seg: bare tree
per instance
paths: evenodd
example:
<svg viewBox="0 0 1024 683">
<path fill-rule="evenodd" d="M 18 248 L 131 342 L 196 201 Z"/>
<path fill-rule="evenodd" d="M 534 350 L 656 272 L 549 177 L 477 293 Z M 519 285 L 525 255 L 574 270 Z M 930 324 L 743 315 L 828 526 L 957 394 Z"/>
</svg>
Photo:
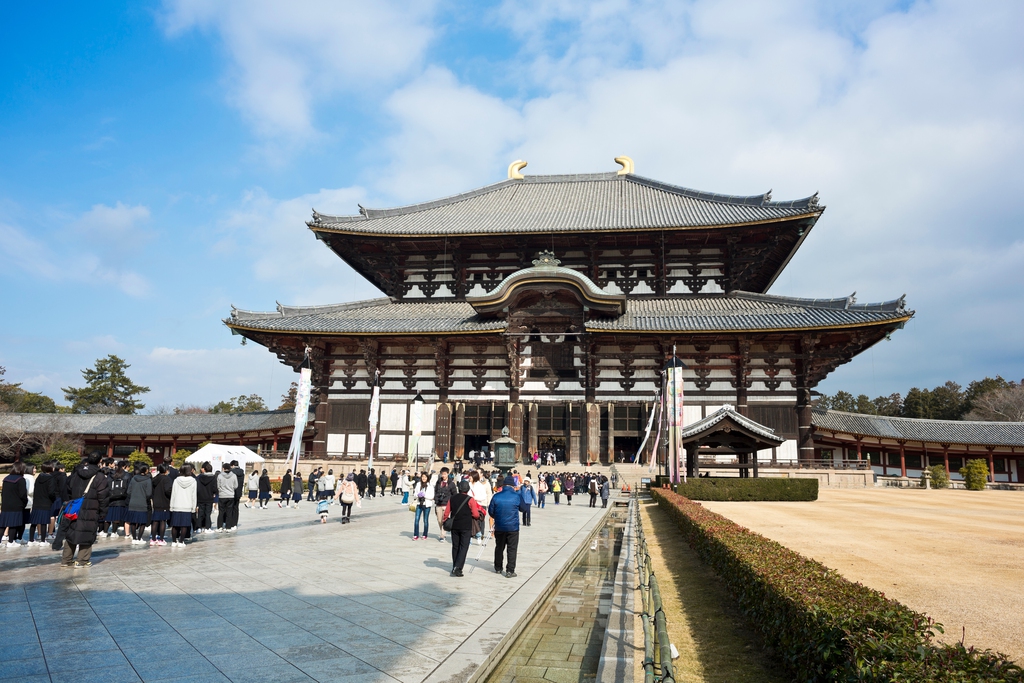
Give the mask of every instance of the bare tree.
<svg viewBox="0 0 1024 683">
<path fill-rule="evenodd" d="M 31 436 L 22 427 L 20 417 L 13 415 L 0 413 L 0 459 L 7 460 L 12 460 L 19 456 L 23 450 L 32 445 Z"/>
<path fill-rule="evenodd" d="M 33 441 L 44 452 L 50 452 L 59 444 L 77 450 L 82 446 L 81 436 L 74 432 L 71 420 L 60 414 L 45 417 L 32 432 Z"/>
<path fill-rule="evenodd" d="M 974 399 L 974 409 L 967 415 L 967 419 L 972 420 L 1010 422 L 1024 422 L 1024 380 L 1020 383 L 1011 383 L 1008 387 L 987 392 Z"/>
</svg>

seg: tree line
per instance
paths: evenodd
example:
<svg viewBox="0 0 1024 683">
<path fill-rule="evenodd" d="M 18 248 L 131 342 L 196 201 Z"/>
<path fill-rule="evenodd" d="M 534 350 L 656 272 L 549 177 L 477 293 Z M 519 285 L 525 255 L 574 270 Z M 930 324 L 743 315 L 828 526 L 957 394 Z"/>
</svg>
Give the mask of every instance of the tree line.
<svg viewBox="0 0 1024 683">
<path fill-rule="evenodd" d="M 967 420 L 1013 422 L 1024 422 L 1024 379 L 1020 382 L 1008 381 L 998 375 L 970 382 L 966 388 L 950 380 L 932 389 L 911 388 L 905 396 L 898 393 L 872 398 L 865 394 L 855 396 L 845 391 L 839 391 L 832 395 L 823 394 L 814 401 L 815 407 L 855 413 L 887 416 L 944 420 Z"/>
<path fill-rule="evenodd" d="M 136 414 L 147 407 L 140 399 L 142 395 L 150 392 L 150 388 L 136 384 L 128 377 L 127 371 L 131 366 L 124 359 L 112 354 L 95 361 L 94 366 L 81 370 L 85 386 L 61 388 L 69 405 L 58 405 L 51 397 L 23 389 L 20 383 L 12 383 L 2 379 L 7 370 L 0 365 L 0 412 L 75 414 Z M 173 408 L 157 407 L 150 410 L 150 414 L 205 414 L 258 412 L 271 410 L 262 398 L 256 393 L 229 398 L 210 405 L 181 404 Z M 296 403 L 297 383 L 293 382 L 282 398 L 278 410 L 294 409 Z"/>
</svg>

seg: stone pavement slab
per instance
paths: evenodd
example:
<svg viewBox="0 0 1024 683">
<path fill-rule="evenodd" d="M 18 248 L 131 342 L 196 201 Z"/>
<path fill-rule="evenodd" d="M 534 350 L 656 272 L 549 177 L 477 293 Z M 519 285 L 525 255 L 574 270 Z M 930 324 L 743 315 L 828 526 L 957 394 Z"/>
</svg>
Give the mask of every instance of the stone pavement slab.
<svg viewBox="0 0 1024 683">
<path fill-rule="evenodd" d="M 239 532 L 198 535 L 187 548 L 133 546 L 125 539 L 98 541 L 91 569 L 58 569 L 59 553 L 39 547 L 11 549 L 0 553 L 0 640 L 6 648 L 0 662 L 0 681 L 88 682 L 187 681 L 422 681 L 441 669 L 473 671 L 505 633 L 532 604 L 602 517 L 603 509 L 564 504 L 534 511 L 532 527 L 522 527 L 516 579 L 508 579 L 493 572 L 493 544 L 471 547 L 464 578 L 450 578 L 451 545 L 439 542 L 433 518 L 429 540 L 412 541 L 413 514 L 393 496 L 366 500 L 348 525 L 339 524 L 337 505 L 328 524 L 320 525 L 313 504 L 304 502 L 298 509 L 242 509 Z"/>
</svg>

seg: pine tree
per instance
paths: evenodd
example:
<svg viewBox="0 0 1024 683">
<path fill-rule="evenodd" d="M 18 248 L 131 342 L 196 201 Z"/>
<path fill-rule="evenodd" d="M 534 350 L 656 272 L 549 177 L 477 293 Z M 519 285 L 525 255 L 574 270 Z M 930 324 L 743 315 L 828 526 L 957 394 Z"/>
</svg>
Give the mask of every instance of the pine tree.
<svg viewBox="0 0 1024 683">
<path fill-rule="evenodd" d="M 141 394 L 149 392 L 151 388 L 134 384 L 126 374 L 126 370 L 131 366 L 117 356 L 112 354 L 104 359 L 97 359 L 95 367 L 81 370 L 87 386 L 79 388 L 70 387 L 62 389 L 67 400 L 71 402 L 71 411 L 77 413 L 107 413 L 134 414 L 146 406 L 135 398 Z"/>
</svg>

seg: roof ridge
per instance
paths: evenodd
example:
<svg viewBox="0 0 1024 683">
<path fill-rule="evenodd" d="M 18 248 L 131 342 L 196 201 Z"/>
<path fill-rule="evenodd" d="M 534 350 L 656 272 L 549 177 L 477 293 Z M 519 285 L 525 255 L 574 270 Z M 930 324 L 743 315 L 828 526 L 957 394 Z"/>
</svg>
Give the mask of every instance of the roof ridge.
<svg viewBox="0 0 1024 683">
<path fill-rule="evenodd" d="M 724 296 L 770 302 L 782 302 L 816 308 L 888 312 L 900 312 L 913 315 L 914 311 L 905 309 L 905 295 L 893 300 L 875 303 L 857 303 L 854 294 L 846 297 L 824 299 L 793 297 L 781 295 L 735 290 L 722 295 Z"/>
<path fill-rule="evenodd" d="M 634 174 L 619 174 L 613 171 L 587 174 L 568 174 L 526 175 L 520 179 L 507 179 L 467 191 L 427 201 L 380 209 L 359 206 L 359 213 L 355 215 L 339 215 L 325 214 L 312 210 L 312 220 L 306 223 L 312 229 L 327 224 L 356 222 L 410 214 L 454 204 L 519 184 L 534 184 L 588 182 L 630 182 L 668 193 L 693 199 L 728 205 L 804 209 L 821 212 L 826 206 L 818 204 L 818 192 L 806 198 L 778 202 L 772 201 L 772 191 L 749 196 L 725 194 L 696 190 Z"/>
<path fill-rule="evenodd" d="M 223 322 L 246 320 L 260 320 L 293 317 L 317 313 L 326 313 L 372 307 L 392 303 L 390 298 L 382 297 L 373 299 L 334 304 L 303 306 L 291 306 L 277 303 L 277 311 L 250 311 L 236 308 L 232 306 L 231 318 Z"/>
<path fill-rule="evenodd" d="M 957 424 L 994 425 L 1024 425 L 1024 422 L 983 421 L 979 420 L 945 420 L 930 418 L 916 418 L 900 416 L 895 416 L 879 415 L 867 413 L 859 413 L 832 409 L 814 408 L 813 411 L 822 414 L 833 413 L 873 419 L 894 420 L 922 423 Z"/>
<path fill-rule="evenodd" d="M 696 190 L 634 174 L 621 176 L 626 180 L 652 188 L 695 199 L 733 205 L 791 208 L 805 208 L 817 211 L 823 211 L 826 206 L 818 204 L 818 192 L 806 198 L 777 202 L 772 200 L 772 189 L 757 195 L 735 195 Z"/>
</svg>

